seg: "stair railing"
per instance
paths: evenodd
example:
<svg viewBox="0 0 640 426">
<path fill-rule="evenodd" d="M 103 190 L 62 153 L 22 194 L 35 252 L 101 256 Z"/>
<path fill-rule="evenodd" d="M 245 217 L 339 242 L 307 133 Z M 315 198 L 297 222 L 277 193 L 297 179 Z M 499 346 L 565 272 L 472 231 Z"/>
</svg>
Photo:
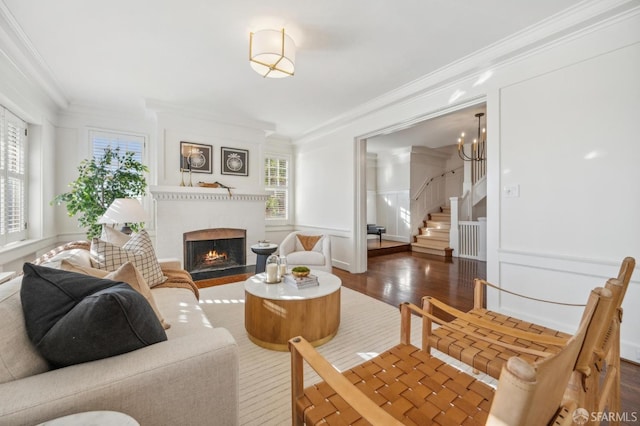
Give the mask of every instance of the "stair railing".
<svg viewBox="0 0 640 426">
<path fill-rule="evenodd" d="M 463 169 L 462 165 L 461 167 L 456 168 L 431 177 L 426 178 L 423 182 L 418 190 L 412 198 L 414 200 L 418 200 L 419 198 L 429 185 L 433 183 L 434 181 L 437 182 L 441 180 L 448 174 L 454 174 L 459 171 Z"/>
<path fill-rule="evenodd" d="M 483 178 L 486 174 L 486 160 L 481 160 L 483 161 L 473 161 L 472 163 L 471 172 L 472 184 L 474 185 Z"/>
<path fill-rule="evenodd" d="M 486 261 L 486 218 L 482 217 L 475 221 L 460 221 L 458 230 L 459 238 L 459 249 L 456 256 L 461 257 Z"/>
<path fill-rule="evenodd" d="M 422 184 L 416 192 L 411 198 L 412 208 L 412 217 L 419 218 L 426 218 L 428 213 L 439 211 L 440 206 L 447 204 L 446 203 L 445 179 L 447 175 L 451 175 L 461 171 L 463 167 L 459 167 L 425 179 Z"/>
<path fill-rule="evenodd" d="M 486 262 L 486 218 L 482 217 L 475 221 L 470 220 L 471 198 L 469 190 L 462 198 L 454 197 L 450 197 L 451 217 L 451 224 L 449 236 L 449 245 L 453 250 L 453 256 L 481 260 Z M 464 211 L 468 209 L 468 213 Z"/>
</svg>

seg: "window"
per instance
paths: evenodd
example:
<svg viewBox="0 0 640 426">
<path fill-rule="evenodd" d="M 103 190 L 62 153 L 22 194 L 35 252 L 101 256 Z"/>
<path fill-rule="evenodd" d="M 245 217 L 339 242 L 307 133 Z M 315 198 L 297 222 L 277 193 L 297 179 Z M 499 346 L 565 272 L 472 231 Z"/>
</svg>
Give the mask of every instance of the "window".
<svg viewBox="0 0 640 426">
<path fill-rule="evenodd" d="M 4 108 L 0 107 L 0 202 L 1 206 L 0 217 L 0 243 L 4 244 L 25 239 L 27 226 L 26 219 L 27 215 L 26 208 L 26 145 L 27 141 L 26 132 L 26 123 Z"/>
<path fill-rule="evenodd" d="M 104 150 L 109 147 L 113 149 L 120 148 L 120 153 L 121 155 L 127 152 L 134 152 L 134 160 L 144 163 L 143 156 L 145 144 L 145 140 L 144 136 L 120 133 L 101 131 L 91 130 L 89 133 L 89 138 L 92 145 L 92 155 L 97 159 L 101 158 L 104 154 Z"/>
<path fill-rule="evenodd" d="M 289 173 L 289 165 L 290 161 L 287 157 L 279 156 L 271 156 L 267 155 L 265 159 L 265 187 L 266 191 L 271 193 L 266 203 L 266 220 L 287 220 L 289 216 L 288 212 L 289 204 L 289 186 L 290 182 Z"/>
</svg>

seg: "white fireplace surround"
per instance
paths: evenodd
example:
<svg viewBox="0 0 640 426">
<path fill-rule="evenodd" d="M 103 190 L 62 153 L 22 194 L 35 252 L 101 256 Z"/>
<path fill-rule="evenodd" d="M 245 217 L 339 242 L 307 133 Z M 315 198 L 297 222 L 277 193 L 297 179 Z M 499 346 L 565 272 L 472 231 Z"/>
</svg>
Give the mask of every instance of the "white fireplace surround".
<svg viewBox="0 0 640 426">
<path fill-rule="evenodd" d="M 158 257 L 183 259 L 183 234 L 187 232 L 212 228 L 233 228 L 246 229 L 247 264 L 255 264 L 256 255 L 250 250 L 250 246 L 265 238 L 265 203 L 268 197 L 266 192 L 249 192 L 231 189 L 231 197 L 226 189 L 216 188 L 165 186 L 153 186 L 149 188 L 156 205 L 156 250 Z"/>
</svg>

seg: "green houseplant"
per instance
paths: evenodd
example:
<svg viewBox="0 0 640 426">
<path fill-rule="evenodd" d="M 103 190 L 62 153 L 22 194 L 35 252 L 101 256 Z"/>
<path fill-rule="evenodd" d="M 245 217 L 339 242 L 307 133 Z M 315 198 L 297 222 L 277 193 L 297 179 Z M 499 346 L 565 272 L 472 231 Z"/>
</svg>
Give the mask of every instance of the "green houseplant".
<svg viewBox="0 0 640 426">
<path fill-rule="evenodd" d="M 132 151 L 121 154 L 119 148 L 106 148 L 102 157 L 83 160 L 78 167 L 79 175 L 77 179 L 69 184 L 70 191 L 56 196 L 51 203 L 59 205 L 65 202 L 69 217 L 78 215 L 79 225 L 87 229 L 87 236 L 90 239 L 101 234 L 101 225 L 96 222 L 105 212 L 111 203 L 117 198 L 134 198 L 145 194 L 147 185 L 144 173 L 149 172 L 148 167 L 136 160 Z M 136 228 L 135 224 L 131 227 Z"/>
</svg>

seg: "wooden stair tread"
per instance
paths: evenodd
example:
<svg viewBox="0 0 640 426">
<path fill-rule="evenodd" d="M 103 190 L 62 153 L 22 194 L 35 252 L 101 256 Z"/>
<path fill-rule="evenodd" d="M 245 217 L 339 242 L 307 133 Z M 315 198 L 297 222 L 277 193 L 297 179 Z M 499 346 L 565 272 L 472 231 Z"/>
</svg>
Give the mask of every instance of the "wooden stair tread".
<svg viewBox="0 0 640 426">
<path fill-rule="evenodd" d="M 423 253 L 428 254 L 445 257 L 450 259 L 452 255 L 452 249 L 448 247 L 443 249 L 432 248 L 426 247 L 418 243 L 412 243 L 411 248 L 413 252 Z"/>
<path fill-rule="evenodd" d="M 449 247 L 449 241 L 433 239 L 427 237 L 417 236 L 417 241 L 413 244 L 418 244 L 425 247 L 432 248 L 443 249 Z"/>
<path fill-rule="evenodd" d="M 426 221 L 426 226 L 427 228 L 440 229 L 450 229 L 451 224 L 450 223 L 450 222 Z"/>
</svg>

